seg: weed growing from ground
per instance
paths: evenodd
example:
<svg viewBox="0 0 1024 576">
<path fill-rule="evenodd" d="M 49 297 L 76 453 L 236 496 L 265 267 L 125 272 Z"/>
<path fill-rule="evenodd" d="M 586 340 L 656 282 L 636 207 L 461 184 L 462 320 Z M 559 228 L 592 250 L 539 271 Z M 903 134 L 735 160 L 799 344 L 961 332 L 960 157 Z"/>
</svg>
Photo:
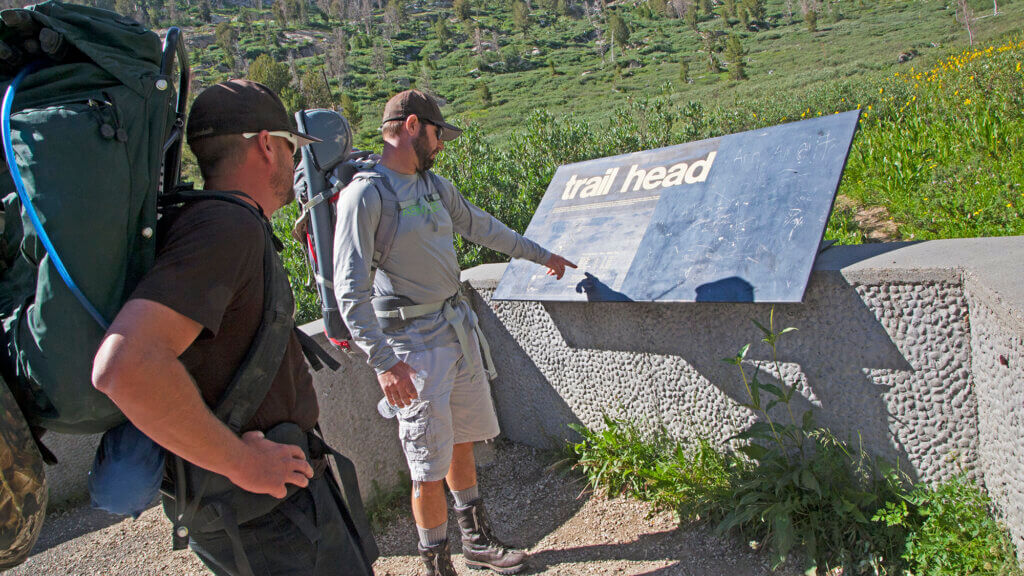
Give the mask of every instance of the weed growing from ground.
<svg viewBox="0 0 1024 576">
<path fill-rule="evenodd" d="M 898 499 L 890 502 L 875 515 L 875 520 L 900 529 L 907 534 L 902 556 L 908 571 L 916 576 L 1020 575 L 1012 545 L 1004 529 L 992 516 L 992 504 L 988 496 L 972 481 L 962 473 L 934 487 L 919 484 Z"/>
<path fill-rule="evenodd" d="M 571 425 L 584 439 L 572 446 L 576 461 L 575 467 L 582 471 L 592 489 L 603 491 L 609 498 L 625 495 L 653 503 L 656 509 L 676 510 L 683 519 L 694 520 L 721 517 L 724 513 L 723 505 L 730 496 L 732 479 L 740 475 L 736 469 L 743 466 L 743 460 L 718 450 L 707 439 L 698 439 L 689 446 L 674 442 L 664 431 L 645 433 L 636 423 L 617 420 L 604 415 L 604 430 L 595 431 L 576 425 Z"/>
<path fill-rule="evenodd" d="M 842 567 L 845 573 L 885 573 L 882 562 L 898 556 L 897 543 L 901 535 L 898 527 L 878 524 L 870 519 L 887 502 L 896 499 L 901 487 L 899 474 L 886 464 L 874 460 L 861 449 L 853 449 L 827 429 L 817 426 L 810 409 L 797 418 L 790 405 L 796 389 L 780 380 L 778 384 L 762 382 L 763 362 L 755 363 L 749 373 L 745 366 L 749 343 L 735 357 L 724 360 L 738 367 L 750 401 L 743 405 L 757 414 L 760 420 L 734 438 L 748 443 L 738 449 L 755 463 L 753 472 L 737 483 L 733 494 L 734 508 L 717 527 L 720 532 L 736 529 L 755 538 L 771 553 L 774 567 L 780 566 L 797 546 L 804 551 L 809 571 Z M 782 374 L 777 357 L 778 339 L 795 328 L 775 329 L 773 309 L 767 325 L 754 321 L 771 351 L 770 365 L 776 374 Z M 785 422 L 772 419 L 771 409 L 780 405 L 785 407 Z"/>
</svg>

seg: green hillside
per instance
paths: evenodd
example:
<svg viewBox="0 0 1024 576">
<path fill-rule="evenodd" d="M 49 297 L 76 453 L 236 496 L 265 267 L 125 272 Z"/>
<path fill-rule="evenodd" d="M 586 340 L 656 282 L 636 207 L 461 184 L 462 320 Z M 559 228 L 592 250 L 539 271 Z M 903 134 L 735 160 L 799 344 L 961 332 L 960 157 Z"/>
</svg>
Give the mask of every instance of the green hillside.
<svg viewBox="0 0 1024 576">
<path fill-rule="evenodd" d="M 826 236 L 842 243 L 1024 234 L 1024 39 L 1018 36 L 1024 22 L 1024 2 L 976 0 L 648 0 L 632 2 L 597 0 L 461 0 L 428 3 L 397 0 L 281 0 L 275 4 L 210 6 L 209 0 L 117 0 L 116 8 L 154 27 L 181 25 L 189 41 L 196 90 L 227 77 L 249 76 L 275 88 L 290 108 L 339 107 L 357 128 L 356 145 L 379 150 L 378 124 L 384 101 L 395 92 L 414 85 L 440 98 L 446 116 L 468 130 L 445 149 L 435 169 L 453 179 L 466 196 L 517 230 L 524 231 L 557 166 L 571 162 L 669 145 L 857 108 L 863 113 Z M 502 260 L 503 256 L 458 242 L 462 266 Z M 316 316 L 315 296 L 295 284 L 303 320 Z M 292 206 L 277 220 L 284 239 L 297 209 Z M 290 245 L 287 257 L 294 272 L 302 272 L 298 245 Z"/>
<path fill-rule="evenodd" d="M 540 108 L 557 115 L 575 113 L 591 121 L 609 120 L 613 110 L 631 99 L 662 95 L 678 106 L 691 100 L 718 106 L 775 95 L 793 96 L 838 82 L 877 77 L 908 66 L 929 66 L 967 43 L 967 33 L 956 18 L 954 3 L 930 0 L 899 2 L 788 0 L 710 2 L 689 0 L 633 2 L 534 0 L 526 24 L 516 22 L 515 7 L 526 5 L 517 1 L 464 0 L 454 3 L 342 0 L 305 4 L 298 0 L 284 0 L 285 9 L 230 6 L 210 9 L 210 25 L 201 22 L 202 4 L 179 8 L 176 19 L 150 9 L 151 25 L 184 24 L 197 47 L 191 51 L 199 85 L 247 73 L 251 64 L 264 54 L 280 64 L 288 74 L 257 72 L 294 96 L 285 100 L 294 105 L 340 105 L 343 98 L 355 104 L 346 108 L 359 123 L 363 143 L 370 144 L 383 103 L 390 94 L 410 86 L 428 90 L 448 103 L 445 112 L 464 124 L 478 124 L 496 138 L 513 129 L 532 111 Z M 1021 27 L 1024 4 L 1002 2 L 1000 15 L 991 16 L 992 2 L 973 0 L 975 41 L 984 42 Z M 818 9 L 816 32 L 810 32 L 800 6 Z M 746 80 L 731 80 L 736 60 L 743 60 Z M 727 39 L 735 38 L 743 56 L 729 53 Z M 746 5 L 763 6 L 761 18 L 751 17 Z M 677 5 L 693 16 L 675 17 Z M 612 23 L 628 33 L 615 38 Z M 721 72 L 708 71 L 713 58 Z M 899 65 L 900 55 L 911 60 Z"/>
</svg>

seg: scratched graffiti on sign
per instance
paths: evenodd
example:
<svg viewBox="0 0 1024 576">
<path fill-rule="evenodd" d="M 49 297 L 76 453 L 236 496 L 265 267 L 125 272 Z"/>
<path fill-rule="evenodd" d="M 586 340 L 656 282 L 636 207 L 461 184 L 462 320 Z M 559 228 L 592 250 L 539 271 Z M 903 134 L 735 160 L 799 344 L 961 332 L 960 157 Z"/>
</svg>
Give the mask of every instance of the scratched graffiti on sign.
<svg viewBox="0 0 1024 576">
<path fill-rule="evenodd" d="M 511 261 L 494 295 L 495 299 L 553 301 L 800 302 L 825 228 L 860 113 L 850 112 L 675 146 L 562 166 L 556 171 L 525 235 L 580 265 L 559 282 L 544 274 L 544 269 L 526 261 Z"/>
</svg>

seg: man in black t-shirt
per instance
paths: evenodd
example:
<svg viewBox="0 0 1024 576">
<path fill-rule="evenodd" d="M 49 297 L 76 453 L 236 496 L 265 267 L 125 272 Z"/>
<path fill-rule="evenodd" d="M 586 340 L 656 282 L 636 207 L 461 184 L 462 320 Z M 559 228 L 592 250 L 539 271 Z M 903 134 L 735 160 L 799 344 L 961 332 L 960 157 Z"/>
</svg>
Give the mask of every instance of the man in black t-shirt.
<svg viewBox="0 0 1024 576">
<path fill-rule="evenodd" d="M 235 79 L 207 89 L 196 98 L 189 117 L 187 136 L 208 190 L 239 191 L 258 212 L 221 200 L 197 201 L 184 208 L 162 232 L 155 264 L 114 320 L 95 358 L 93 385 L 108 395 L 139 429 L 170 452 L 203 469 L 222 475 L 241 490 L 282 499 L 269 513 L 229 530 L 191 533 L 192 549 L 217 574 L 291 575 L 372 574 L 371 562 L 360 548 L 321 462 L 309 462 L 300 447 L 271 441 L 263 433 L 289 421 L 308 433 L 319 418 L 315 391 L 296 336 L 291 333 L 283 360 L 265 398 L 239 436 L 212 413 L 246 356 L 262 323 L 264 291 L 265 218 L 292 200 L 293 158 L 301 146 L 317 140 L 293 130 L 281 100 L 263 85 Z M 289 484 L 303 488 L 285 499 Z"/>
</svg>

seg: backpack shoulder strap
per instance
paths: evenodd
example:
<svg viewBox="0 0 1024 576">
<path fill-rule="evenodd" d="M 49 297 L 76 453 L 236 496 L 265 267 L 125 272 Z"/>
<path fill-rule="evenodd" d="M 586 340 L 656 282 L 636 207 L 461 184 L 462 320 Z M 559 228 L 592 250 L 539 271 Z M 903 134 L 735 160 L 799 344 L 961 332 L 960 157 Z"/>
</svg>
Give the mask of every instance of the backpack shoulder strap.
<svg viewBox="0 0 1024 576">
<path fill-rule="evenodd" d="M 375 171 L 370 172 L 360 172 L 354 178 L 362 178 L 372 182 L 381 199 L 381 213 L 377 228 L 374 235 L 374 251 L 372 264 L 373 268 L 377 268 L 387 259 L 397 233 L 398 226 L 399 202 L 396 192 L 386 177 Z"/>
<path fill-rule="evenodd" d="M 290 284 L 278 254 L 281 244 L 273 234 L 271 225 L 260 208 L 244 201 L 245 194 L 241 192 L 199 191 L 181 191 L 164 201 L 185 203 L 201 200 L 217 200 L 229 202 L 246 208 L 261 223 L 265 240 L 263 260 L 264 276 L 264 298 L 261 323 L 246 355 L 214 410 L 215 414 L 237 433 L 252 417 L 268 392 L 281 364 L 294 323 L 291 310 L 293 306 Z"/>
</svg>

